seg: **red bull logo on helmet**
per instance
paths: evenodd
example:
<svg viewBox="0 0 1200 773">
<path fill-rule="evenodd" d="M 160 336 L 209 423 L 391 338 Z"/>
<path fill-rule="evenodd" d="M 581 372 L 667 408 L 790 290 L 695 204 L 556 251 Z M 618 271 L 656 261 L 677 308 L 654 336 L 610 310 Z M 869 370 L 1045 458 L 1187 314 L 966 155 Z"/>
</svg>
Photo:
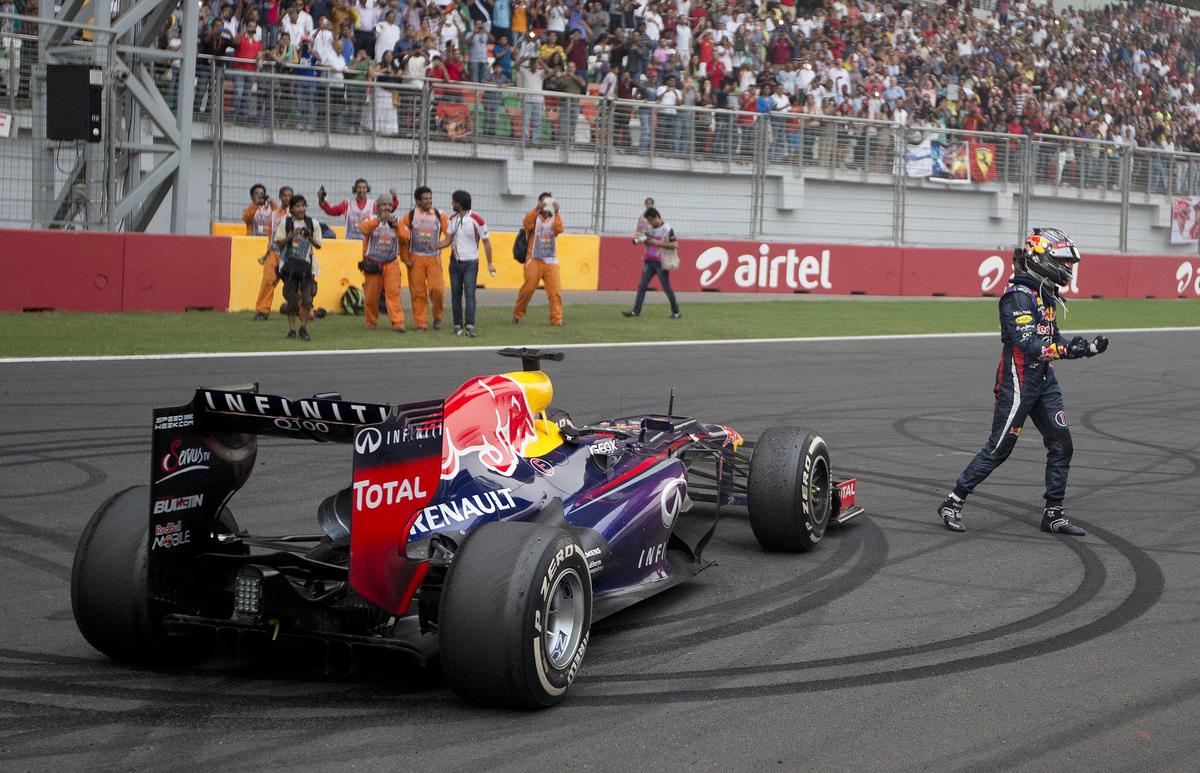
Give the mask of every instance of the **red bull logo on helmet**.
<svg viewBox="0 0 1200 773">
<path fill-rule="evenodd" d="M 535 415 L 549 403 L 550 386 L 548 377 L 538 372 L 481 377 L 465 383 L 444 402 L 444 416 L 441 479 L 451 479 L 459 473 L 463 456 L 476 455 L 484 468 L 509 477 L 515 470 L 526 447 L 536 439 Z"/>
</svg>

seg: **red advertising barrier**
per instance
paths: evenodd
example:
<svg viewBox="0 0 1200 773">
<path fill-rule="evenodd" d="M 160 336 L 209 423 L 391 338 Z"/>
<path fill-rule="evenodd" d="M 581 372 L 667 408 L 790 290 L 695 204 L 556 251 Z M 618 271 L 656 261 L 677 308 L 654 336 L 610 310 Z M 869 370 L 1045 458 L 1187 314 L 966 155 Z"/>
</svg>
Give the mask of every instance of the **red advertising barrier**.
<svg viewBox="0 0 1200 773">
<path fill-rule="evenodd" d="M 227 309 L 230 279 L 230 242 L 228 238 L 46 230 L 0 230 L 0 311 L 55 309 L 85 312 L 156 311 L 181 311 L 190 308 Z"/>
<path fill-rule="evenodd" d="M 231 244 L 229 237 L 197 237 L 132 233 L 125 236 L 125 256 L 122 307 L 124 311 L 177 311 L 192 308 L 226 309 L 229 301 Z"/>
<path fill-rule="evenodd" d="M 902 249 L 894 247 L 862 246 L 846 244 L 781 244 L 772 242 L 683 240 L 679 244 L 680 267 L 671 274 L 672 289 L 683 291 L 715 290 L 737 292 L 900 295 Z M 635 289 L 640 275 L 644 248 L 627 237 L 603 237 L 601 241 L 599 289 Z"/>
<path fill-rule="evenodd" d="M 1011 252 L 982 249 L 892 247 L 837 244 L 784 244 L 769 242 L 694 240 L 679 241 L 680 268 L 671 273 L 672 288 L 683 291 L 753 292 L 919 296 L 997 296 L 1003 292 L 1011 275 Z M 1086 253 L 1071 286 L 1064 291 L 1064 297 L 1142 298 L 1200 298 L 1200 258 L 1120 255 Z M 601 241 L 599 290 L 633 290 L 639 280 L 644 249 L 626 237 L 604 237 Z"/>
<path fill-rule="evenodd" d="M 1011 252 L 1001 254 L 994 250 L 905 248 L 903 262 L 904 269 L 901 295 L 996 296 L 1003 292 L 1011 275 Z M 1087 254 L 1078 268 L 1072 285 L 1062 294 L 1066 297 L 1098 297 L 1119 298 L 1128 297 L 1129 256 L 1097 254 Z"/>
<path fill-rule="evenodd" d="M 0 311 L 21 311 L 29 309 L 64 309 L 93 312 L 118 312 L 122 310 L 122 287 L 124 271 L 124 235 L 111 233 L 87 233 L 41 230 L 0 230 Z"/>
<path fill-rule="evenodd" d="M 1143 256 L 1131 256 L 1130 261 L 1129 288 L 1129 297 L 1136 298 L 1150 297 L 1155 298 L 1200 298 L 1200 258 L 1188 257 Z"/>
</svg>

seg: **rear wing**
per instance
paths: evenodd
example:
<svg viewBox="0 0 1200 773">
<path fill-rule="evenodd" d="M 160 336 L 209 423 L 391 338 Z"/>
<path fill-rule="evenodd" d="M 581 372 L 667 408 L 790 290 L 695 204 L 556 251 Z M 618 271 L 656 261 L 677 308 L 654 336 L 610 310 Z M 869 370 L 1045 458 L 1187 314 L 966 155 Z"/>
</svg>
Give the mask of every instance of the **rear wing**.
<svg viewBox="0 0 1200 773">
<path fill-rule="evenodd" d="M 306 437 L 319 442 L 353 443 L 357 430 L 364 426 L 383 423 L 393 414 L 417 415 L 428 421 L 440 420 L 442 401 L 436 400 L 397 406 L 345 400 L 337 393 L 318 394 L 312 397 L 294 400 L 275 395 L 259 394 L 257 383 L 238 387 L 197 389 L 191 406 L 198 425 L 213 431 L 289 437 Z"/>
<path fill-rule="evenodd" d="M 211 551 L 216 545 L 213 535 L 226 503 L 244 484 L 255 467 L 258 435 L 307 438 L 320 442 L 355 443 L 356 454 L 373 453 L 394 433 L 398 439 L 436 434 L 439 444 L 443 403 L 439 400 L 397 406 L 344 400 L 336 393 L 295 400 L 279 396 L 259 394 L 257 384 L 230 387 L 197 389 L 190 404 L 155 409 L 153 413 L 149 527 L 152 566 L 172 557 Z M 364 426 L 387 424 L 388 432 L 377 429 L 355 436 Z"/>
</svg>

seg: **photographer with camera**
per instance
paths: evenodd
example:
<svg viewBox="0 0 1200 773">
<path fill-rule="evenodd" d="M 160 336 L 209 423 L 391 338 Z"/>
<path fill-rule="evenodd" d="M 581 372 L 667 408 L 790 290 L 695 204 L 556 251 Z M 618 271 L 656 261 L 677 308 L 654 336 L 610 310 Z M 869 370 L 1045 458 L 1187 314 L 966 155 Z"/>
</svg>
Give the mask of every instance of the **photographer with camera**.
<svg viewBox="0 0 1200 773">
<path fill-rule="evenodd" d="M 563 232 L 564 228 L 558 205 L 549 191 L 539 194 L 537 207 L 526 214 L 523 220 L 523 227 L 528 243 L 524 265 L 524 281 L 519 291 L 513 314 L 513 324 L 518 324 L 525 315 L 530 301 L 540 282 L 544 285 L 550 308 L 550 326 L 563 326 L 563 314 L 560 275 L 557 256 L 557 236 Z"/>
<path fill-rule="evenodd" d="M 677 301 L 669 282 L 669 272 L 678 267 L 677 242 L 673 228 L 663 220 L 657 209 L 650 207 L 643 213 L 649 227 L 648 231 L 638 233 L 633 239 L 633 243 L 645 245 L 643 268 L 636 294 L 633 310 L 621 312 L 627 319 L 640 316 L 646 291 L 652 277 L 657 275 L 662 289 L 670 304 L 672 319 L 680 319 L 681 315 Z"/>
<path fill-rule="evenodd" d="M 358 265 L 364 276 L 364 311 L 366 328 L 372 330 L 376 328 L 379 312 L 380 289 L 385 293 L 387 311 L 392 329 L 398 333 L 406 333 L 405 320 L 401 299 L 400 238 L 398 230 L 399 223 L 394 213 L 393 202 L 391 196 L 380 196 L 376 203 L 377 214 L 358 223 L 363 241 L 363 259 Z"/>
<path fill-rule="evenodd" d="M 287 335 L 289 339 L 297 337 L 297 316 L 300 321 L 298 338 L 303 341 L 311 340 L 306 326 L 312 309 L 315 290 L 315 279 L 319 274 L 319 267 L 314 251 L 322 247 L 321 224 L 307 215 L 307 201 L 303 195 L 294 195 L 290 202 L 290 214 L 279 223 L 273 238 L 280 251 L 281 259 L 278 273 L 284 284 L 283 293 L 287 308 L 289 331 Z"/>
</svg>

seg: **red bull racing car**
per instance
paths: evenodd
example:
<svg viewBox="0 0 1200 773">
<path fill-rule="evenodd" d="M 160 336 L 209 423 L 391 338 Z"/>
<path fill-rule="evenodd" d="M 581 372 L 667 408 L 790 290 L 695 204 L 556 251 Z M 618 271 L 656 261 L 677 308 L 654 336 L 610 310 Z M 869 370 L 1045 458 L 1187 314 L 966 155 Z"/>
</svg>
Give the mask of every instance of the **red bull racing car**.
<svg viewBox="0 0 1200 773">
<path fill-rule="evenodd" d="M 500 352 L 523 360 L 521 371 L 470 379 L 446 399 L 397 405 L 353 402 L 331 393 L 297 400 L 257 393 L 257 386 L 199 389 L 189 404 L 154 410 L 151 483 L 118 492 L 99 507 L 81 535 L 72 570 L 72 605 L 77 625 L 87 641 L 112 659 L 174 665 L 213 651 L 295 645 L 318 647 L 328 663 L 374 648 L 397 650 L 423 664 L 437 656 L 450 687 L 468 699 L 491 704 L 541 708 L 562 700 L 584 661 L 592 622 L 690 578 L 706 566 L 702 554 L 724 507 L 747 507 L 754 535 L 768 551 L 805 551 L 817 546 L 828 526 L 857 516 L 854 480 L 835 481 L 826 442 L 813 431 L 771 428 L 752 446 L 730 427 L 672 415 L 641 415 L 579 425 L 551 407 L 552 385 L 540 362 L 562 360 L 562 354 L 523 349 Z M 240 528 L 227 505 L 254 468 L 259 434 L 352 444 L 353 481 L 317 506 L 318 533 L 258 536 Z M 689 514 L 694 500 L 712 504 Z"/>
</svg>

